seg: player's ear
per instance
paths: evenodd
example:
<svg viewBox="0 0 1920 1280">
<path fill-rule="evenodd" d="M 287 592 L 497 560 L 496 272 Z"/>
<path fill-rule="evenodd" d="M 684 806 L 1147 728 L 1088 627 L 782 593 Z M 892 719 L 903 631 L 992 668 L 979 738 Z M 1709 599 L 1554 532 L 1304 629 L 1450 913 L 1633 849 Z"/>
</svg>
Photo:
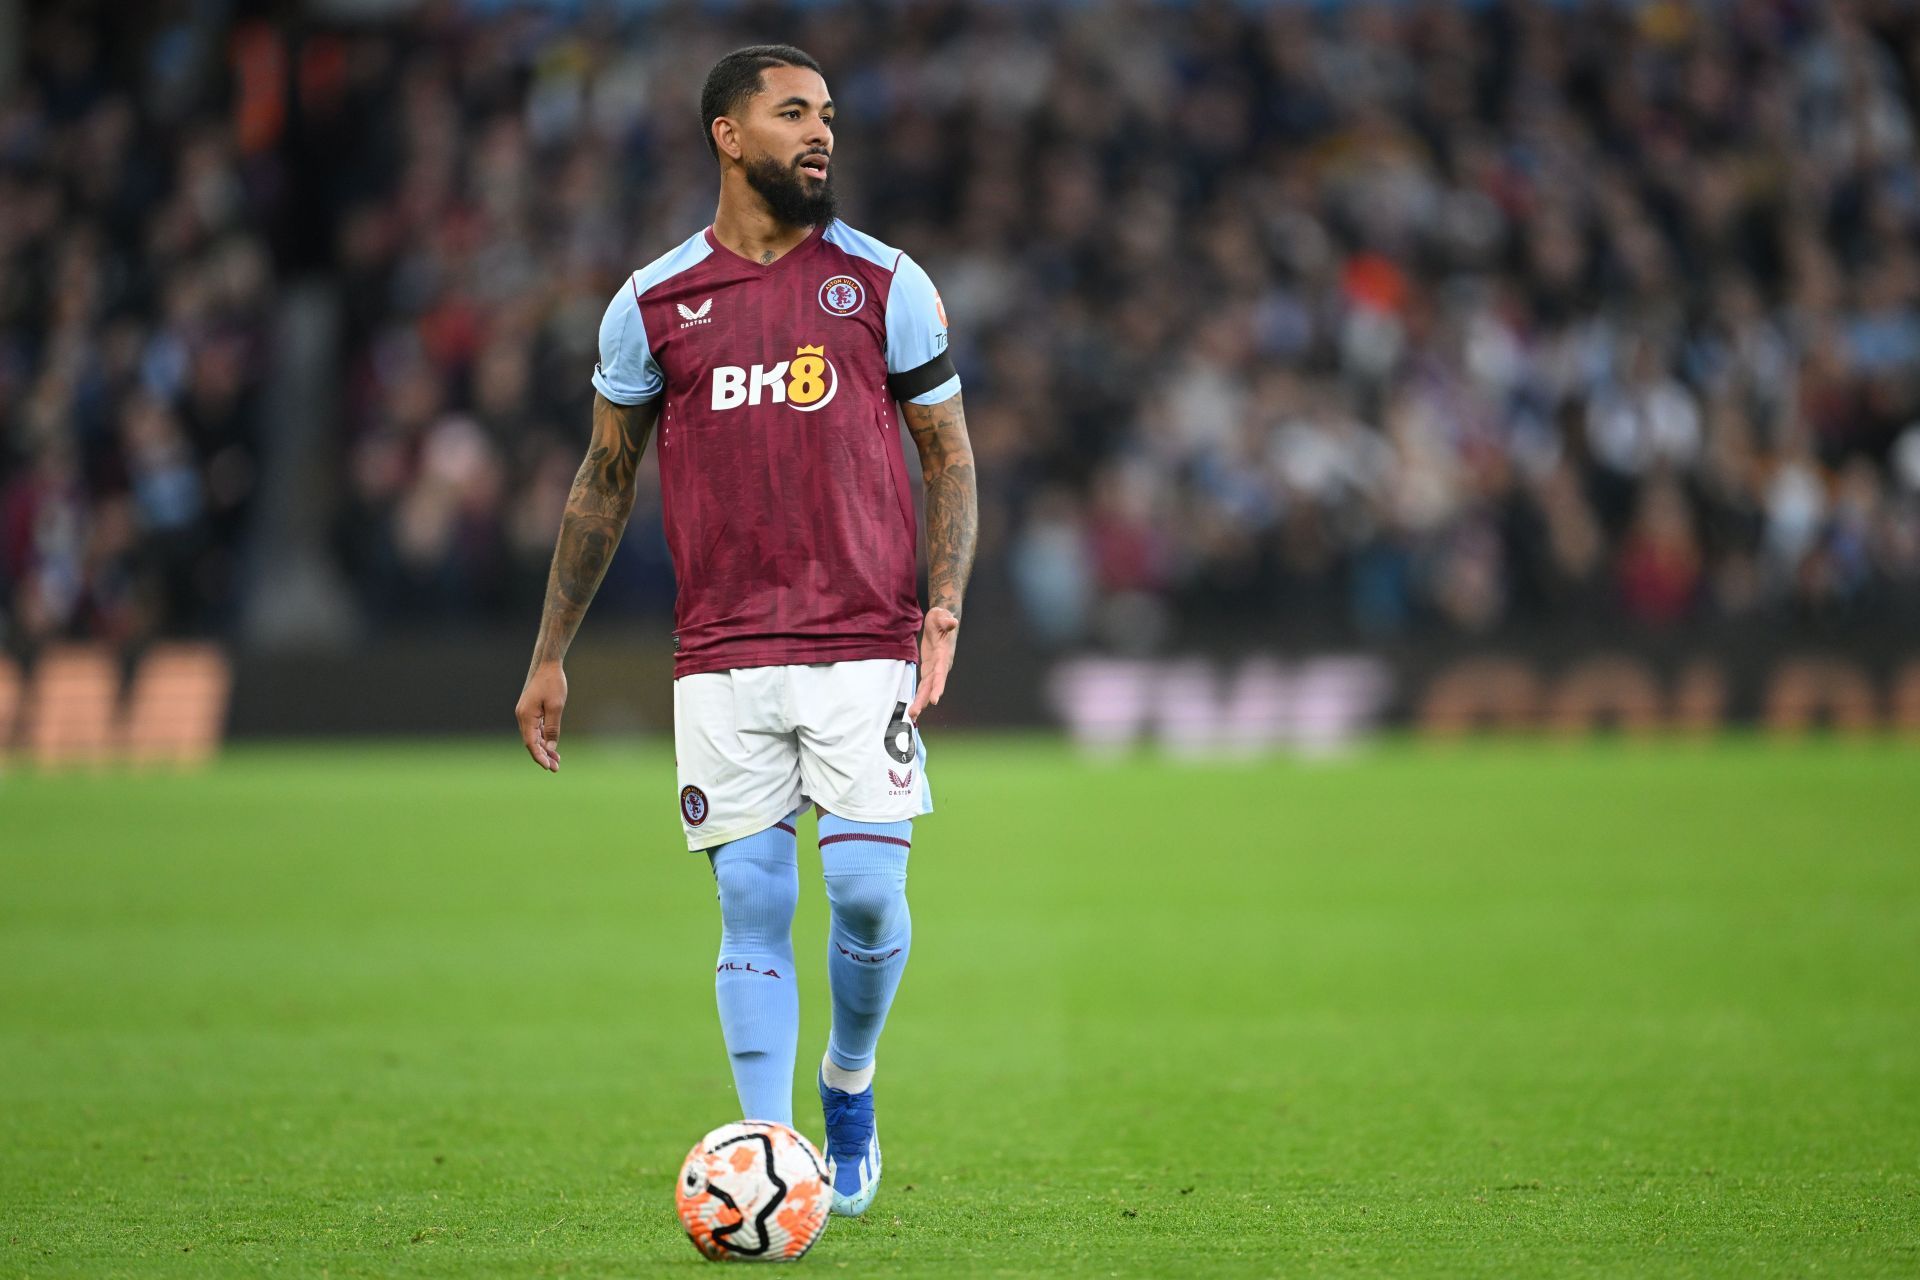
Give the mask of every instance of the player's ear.
<svg viewBox="0 0 1920 1280">
<path fill-rule="evenodd" d="M 736 122 L 725 116 L 720 116 L 715 118 L 711 127 L 713 139 L 720 153 L 736 161 L 741 159 L 743 149 Z"/>
</svg>

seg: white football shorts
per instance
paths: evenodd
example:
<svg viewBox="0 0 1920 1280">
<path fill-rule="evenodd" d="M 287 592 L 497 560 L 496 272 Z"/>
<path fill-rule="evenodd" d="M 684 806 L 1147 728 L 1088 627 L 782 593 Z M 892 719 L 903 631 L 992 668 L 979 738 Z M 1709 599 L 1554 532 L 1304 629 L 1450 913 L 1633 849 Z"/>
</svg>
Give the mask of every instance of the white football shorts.
<svg viewBox="0 0 1920 1280">
<path fill-rule="evenodd" d="M 680 677 L 674 684 L 676 758 L 681 818 L 690 850 L 704 850 L 763 831 L 809 802 L 848 820 L 882 823 L 902 821 L 933 811 L 921 736 L 905 716 L 917 684 L 917 665 L 896 658 L 801 665 L 754 667 Z"/>
</svg>

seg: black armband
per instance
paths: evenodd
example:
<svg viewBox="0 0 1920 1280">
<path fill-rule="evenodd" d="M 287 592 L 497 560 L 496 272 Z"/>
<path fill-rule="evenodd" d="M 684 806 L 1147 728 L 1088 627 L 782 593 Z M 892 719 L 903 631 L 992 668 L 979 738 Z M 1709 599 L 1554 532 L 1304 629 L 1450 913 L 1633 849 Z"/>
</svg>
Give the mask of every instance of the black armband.
<svg viewBox="0 0 1920 1280">
<path fill-rule="evenodd" d="M 906 401 L 932 390 L 957 375 L 949 352 L 942 352 L 931 360 L 912 370 L 889 375 L 887 380 L 890 393 L 896 401 Z"/>
</svg>

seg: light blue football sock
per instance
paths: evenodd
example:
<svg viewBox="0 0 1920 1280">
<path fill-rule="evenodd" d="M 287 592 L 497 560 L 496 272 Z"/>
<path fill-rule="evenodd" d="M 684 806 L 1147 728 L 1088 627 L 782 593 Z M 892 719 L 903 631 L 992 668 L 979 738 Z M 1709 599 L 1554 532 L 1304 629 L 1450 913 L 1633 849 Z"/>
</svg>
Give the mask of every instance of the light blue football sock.
<svg viewBox="0 0 1920 1280">
<path fill-rule="evenodd" d="M 911 923 L 905 891 L 912 822 L 862 823 L 823 813 L 819 821 L 820 848 L 831 917 L 828 967 L 833 1009 L 828 1055 L 834 1064 L 853 1071 L 873 1065 L 876 1047 L 910 953 Z"/>
<path fill-rule="evenodd" d="M 715 980 L 719 1016 L 743 1118 L 793 1125 L 792 1101 L 799 1018 L 791 928 L 798 895 L 795 814 L 763 832 L 716 847 L 709 854 L 718 889 L 723 930 Z"/>
</svg>

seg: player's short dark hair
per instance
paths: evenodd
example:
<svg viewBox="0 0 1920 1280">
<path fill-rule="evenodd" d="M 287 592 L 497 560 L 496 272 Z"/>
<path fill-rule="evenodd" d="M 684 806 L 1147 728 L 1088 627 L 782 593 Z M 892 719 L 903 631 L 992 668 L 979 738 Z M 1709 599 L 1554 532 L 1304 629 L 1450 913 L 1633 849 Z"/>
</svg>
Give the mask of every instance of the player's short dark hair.
<svg viewBox="0 0 1920 1280">
<path fill-rule="evenodd" d="M 803 50 L 787 44 L 765 44 L 745 47 L 734 51 L 720 59 L 708 73 L 701 95 L 701 110 L 704 134 L 710 151 L 717 159 L 718 149 L 712 133 L 712 124 L 719 117 L 731 114 L 762 87 L 761 73 L 768 67 L 783 66 L 801 67 L 823 74 L 817 61 Z"/>
</svg>

